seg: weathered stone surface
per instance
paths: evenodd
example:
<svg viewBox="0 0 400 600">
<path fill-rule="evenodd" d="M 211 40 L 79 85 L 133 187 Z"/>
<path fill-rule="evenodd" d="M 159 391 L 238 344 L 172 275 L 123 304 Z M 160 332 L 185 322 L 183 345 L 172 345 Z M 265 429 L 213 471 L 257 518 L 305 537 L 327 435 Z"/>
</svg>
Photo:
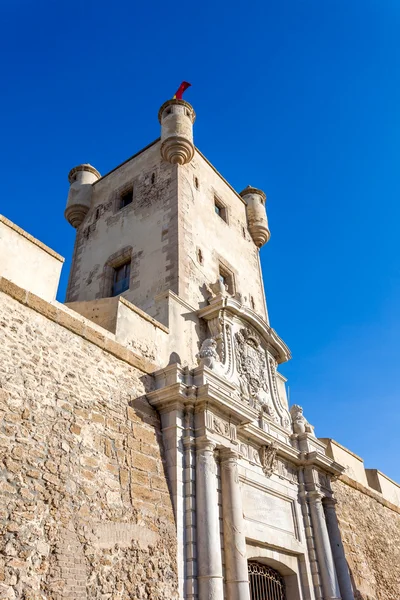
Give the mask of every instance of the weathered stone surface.
<svg viewBox="0 0 400 600">
<path fill-rule="evenodd" d="M 372 494 L 368 495 L 339 480 L 332 484 L 336 498 L 338 502 L 336 508 L 344 548 L 354 587 L 357 591 L 355 595 L 356 600 L 399 600 L 400 596 L 400 513 L 385 506 L 373 498 Z"/>
<path fill-rule="evenodd" d="M 6 295 L 0 293 L 0 462 L 1 466 L 0 479 L 0 598 L 35 600 L 152 598 L 177 598 L 176 543 L 173 513 L 164 474 L 158 414 L 143 399 L 136 410 L 133 399 L 144 395 L 151 386 L 151 379 L 132 366 Z"/>
</svg>

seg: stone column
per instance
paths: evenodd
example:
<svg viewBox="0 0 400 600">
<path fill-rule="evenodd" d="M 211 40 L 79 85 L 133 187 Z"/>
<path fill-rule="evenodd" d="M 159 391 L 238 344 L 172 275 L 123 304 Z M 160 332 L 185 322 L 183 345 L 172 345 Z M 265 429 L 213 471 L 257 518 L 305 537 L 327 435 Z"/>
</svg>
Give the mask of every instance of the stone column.
<svg viewBox="0 0 400 600">
<path fill-rule="evenodd" d="M 222 564 L 217 485 L 216 474 L 216 465 L 214 455 L 215 443 L 203 438 L 197 438 L 196 443 L 196 511 L 197 535 L 197 555 L 199 600 L 218 600 L 223 598 L 223 587 Z"/>
<path fill-rule="evenodd" d="M 250 595 L 248 577 L 248 570 L 246 552 L 241 491 L 240 491 L 237 460 L 237 454 L 229 449 L 225 449 L 220 452 L 221 464 L 221 475 L 224 534 L 226 595 L 229 600 L 250 600 Z"/>
<path fill-rule="evenodd" d="M 172 409 L 161 412 L 161 418 L 163 441 L 166 463 L 168 478 L 168 483 L 172 501 L 174 512 L 177 534 L 177 554 L 178 586 L 180 598 L 184 598 L 185 574 L 185 516 L 184 491 L 183 475 L 184 471 L 183 450 L 183 435 L 184 431 L 183 412 L 183 407 L 177 403 Z"/>
<path fill-rule="evenodd" d="M 340 590 L 336 574 L 335 566 L 331 548 L 329 536 L 322 503 L 322 496 L 318 491 L 308 492 L 308 496 L 315 543 L 324 595 L 324 600 L 341 600 Z"/>
<path fill-rule="evenodd" d="M 332 498 L 324 498 L 323 505 L 325 512 L 326 522 L 331 544 L 332 552 L 335 564 L 337 576 L 341 593 L 342 600 L 354 600 L 354 595 L 347 563 L 342 542 L 335 508 L 336 500 Z"/>
</svg>

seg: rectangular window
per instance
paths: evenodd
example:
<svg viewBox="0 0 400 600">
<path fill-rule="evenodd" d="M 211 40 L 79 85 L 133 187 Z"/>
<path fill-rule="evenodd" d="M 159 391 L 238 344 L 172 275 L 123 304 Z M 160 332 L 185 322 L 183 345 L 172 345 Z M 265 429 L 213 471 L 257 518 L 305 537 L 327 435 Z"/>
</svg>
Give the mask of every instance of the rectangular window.
<svg viewBox="0 0 400 600">
<path fill-rule="evenodd" d="M 214 206 L 215 212 L 220 218 L 226 222 L 228 222 L 227 215 L 227 210 L 224 204 L 215 196 L 214 197 Z"/>
<path fill-rule="evenodd" d="M 220 264 L 219 271 L 219 279 L 229 294 L 234 295 L 235 290 L 234 289 L 234 279 L 233 274 L 229 272 L 226 268 L 221 265 Z"/>
<path fill-rule="evenodd" d="M 114 268 L 113 280 L 112 291 L 112 296 L 116 296 L 120 294 L 129 289 L 130 279 L 130 271 L 131 263 L 129 262 Z"/>
<path fill-rule="evenodd" d="M 120 209 L 121 209 L 132 203 L 133 199 L 133 189 L 132 187 L 122 193 L 120 197 Z"/>
</svg>

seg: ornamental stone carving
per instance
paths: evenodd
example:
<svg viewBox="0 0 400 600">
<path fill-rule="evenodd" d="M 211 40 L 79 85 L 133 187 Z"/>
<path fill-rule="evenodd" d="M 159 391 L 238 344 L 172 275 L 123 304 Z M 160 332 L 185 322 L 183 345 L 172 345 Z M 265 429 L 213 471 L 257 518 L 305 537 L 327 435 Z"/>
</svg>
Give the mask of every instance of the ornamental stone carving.
<svg viewBox="0 0 400 600">
<path fill-rule="evenodd" d="M 227 295 L 228 295 L 228 289 L 227 285 L 223 283 L 223 282 L 219 277 L 216 282 L 211 284 L 206 284 L 206 289 L 209 294 L 208 299 L 209 300 L 210 300 L 217 297 L 217 296 L 221 296 L 223 297 Z"/>
<path fill-rule="evenodd" d="M 277 467 L 276 472 L 279 477 L 283 479 L 287 479 L 290 483 L 294 484 L 298 483 L 298 474 L 296 468 L 285 461 L 281 460 L 277 460 Z"/>
<path fill-rule="evenodd" d="M 260 449 L 260 458 L 262 469 L 265 475 L 269 477 L 273 474 L 277 467 L 277 461 L 276 457 L 277 449 L 275 443 L 272 443 L 268 446 L 262 446 Z"/>
<path fill-rule="evenodd" d="M 225 422 L 218 418 L 214 417 L 213 422 L 213 427 L 216 432 L 223 436 L 228 437 L 229 437 L 230 430 L 229 423 Z"/>
<path fill-rule="evenodd" d="M 315 436 L 314 432 L 314 428 L 306 419 L 303 414 L 303 408 L 298 405 L 293 405 L 290 410 L 290 414 L 292 418 L 293 425 L 293 429 L 294 433 L 298 434 L 309 433 Z"/>
<path fill-rule="evenodd" d="M 210 410 L 205 410 L 205 425 L 208 430 L 213 433 L 216 433 L 232 441 L 236 441 L 236 429 L 235 425 L 230 422 L 225 420 L 220 417 L 213 414 Z"/>
<path fill-rule="evenodd" d="M 213 370 L 220 361 L 217 351 L 217 341 L 213 338 L 209 338 L 203 341 L 199 354 L 197 355 L 198 361 L 200 366 L 205 366 Z"/>
<path fill-rule="evenodd" d="M 247 399 L 251 405 L 267 414 L 276 421 L 279 421 L 278 417 L 271 401 L 270 393 L 267 382 L 268 380 L 268 372 L 266 356 L 265 352 L 262 347 L 258 335 L 249 328 L 243 328 L 235 334 L 237 367 L 240 380 L 241 393 L 243 397 Z"/>
</svg>

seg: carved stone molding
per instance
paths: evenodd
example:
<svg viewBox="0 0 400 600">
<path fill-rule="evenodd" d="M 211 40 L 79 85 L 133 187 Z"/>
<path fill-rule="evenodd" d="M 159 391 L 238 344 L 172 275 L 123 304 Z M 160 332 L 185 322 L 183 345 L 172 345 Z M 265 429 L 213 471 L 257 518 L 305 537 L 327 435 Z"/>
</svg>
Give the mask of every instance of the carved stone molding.
<svg viewBox="0 0 400 600">
<path fill-rule="evenodd" d="M 231 441 L 236 441 L 236 427 L 231 423 L 225 420 L 218 416 L 214 415 L 211 411 L 207 410 L 205 414 L 206 424 L 206 428 L 212 433 L 216 433 L 222 436 Z"/>
<path fill-rule="evenodd" d="M 252 463 L 261 466 L 261 464 L 260 455 L 258 450 L 252 446 L 244 443 L 240 443 L 239 450 L 240 455 L 247 460 Z"/>
<path fill-rule="evenodd" d="M 277 462 L 276 474 L 282 479 L 286 479 L 293 484 L 298 484 L 298 473 L 296 468 L 289 463 L 285 461 L 278 459 Z"/>
<path fill-rule="evenodd" d="M 331 490 L 330 481 L 330 479 L 328 475 L 319 471 L 318 474 L 318 481 L 321 488 L 325 488 L 327 490 Z"/>
</svg>

